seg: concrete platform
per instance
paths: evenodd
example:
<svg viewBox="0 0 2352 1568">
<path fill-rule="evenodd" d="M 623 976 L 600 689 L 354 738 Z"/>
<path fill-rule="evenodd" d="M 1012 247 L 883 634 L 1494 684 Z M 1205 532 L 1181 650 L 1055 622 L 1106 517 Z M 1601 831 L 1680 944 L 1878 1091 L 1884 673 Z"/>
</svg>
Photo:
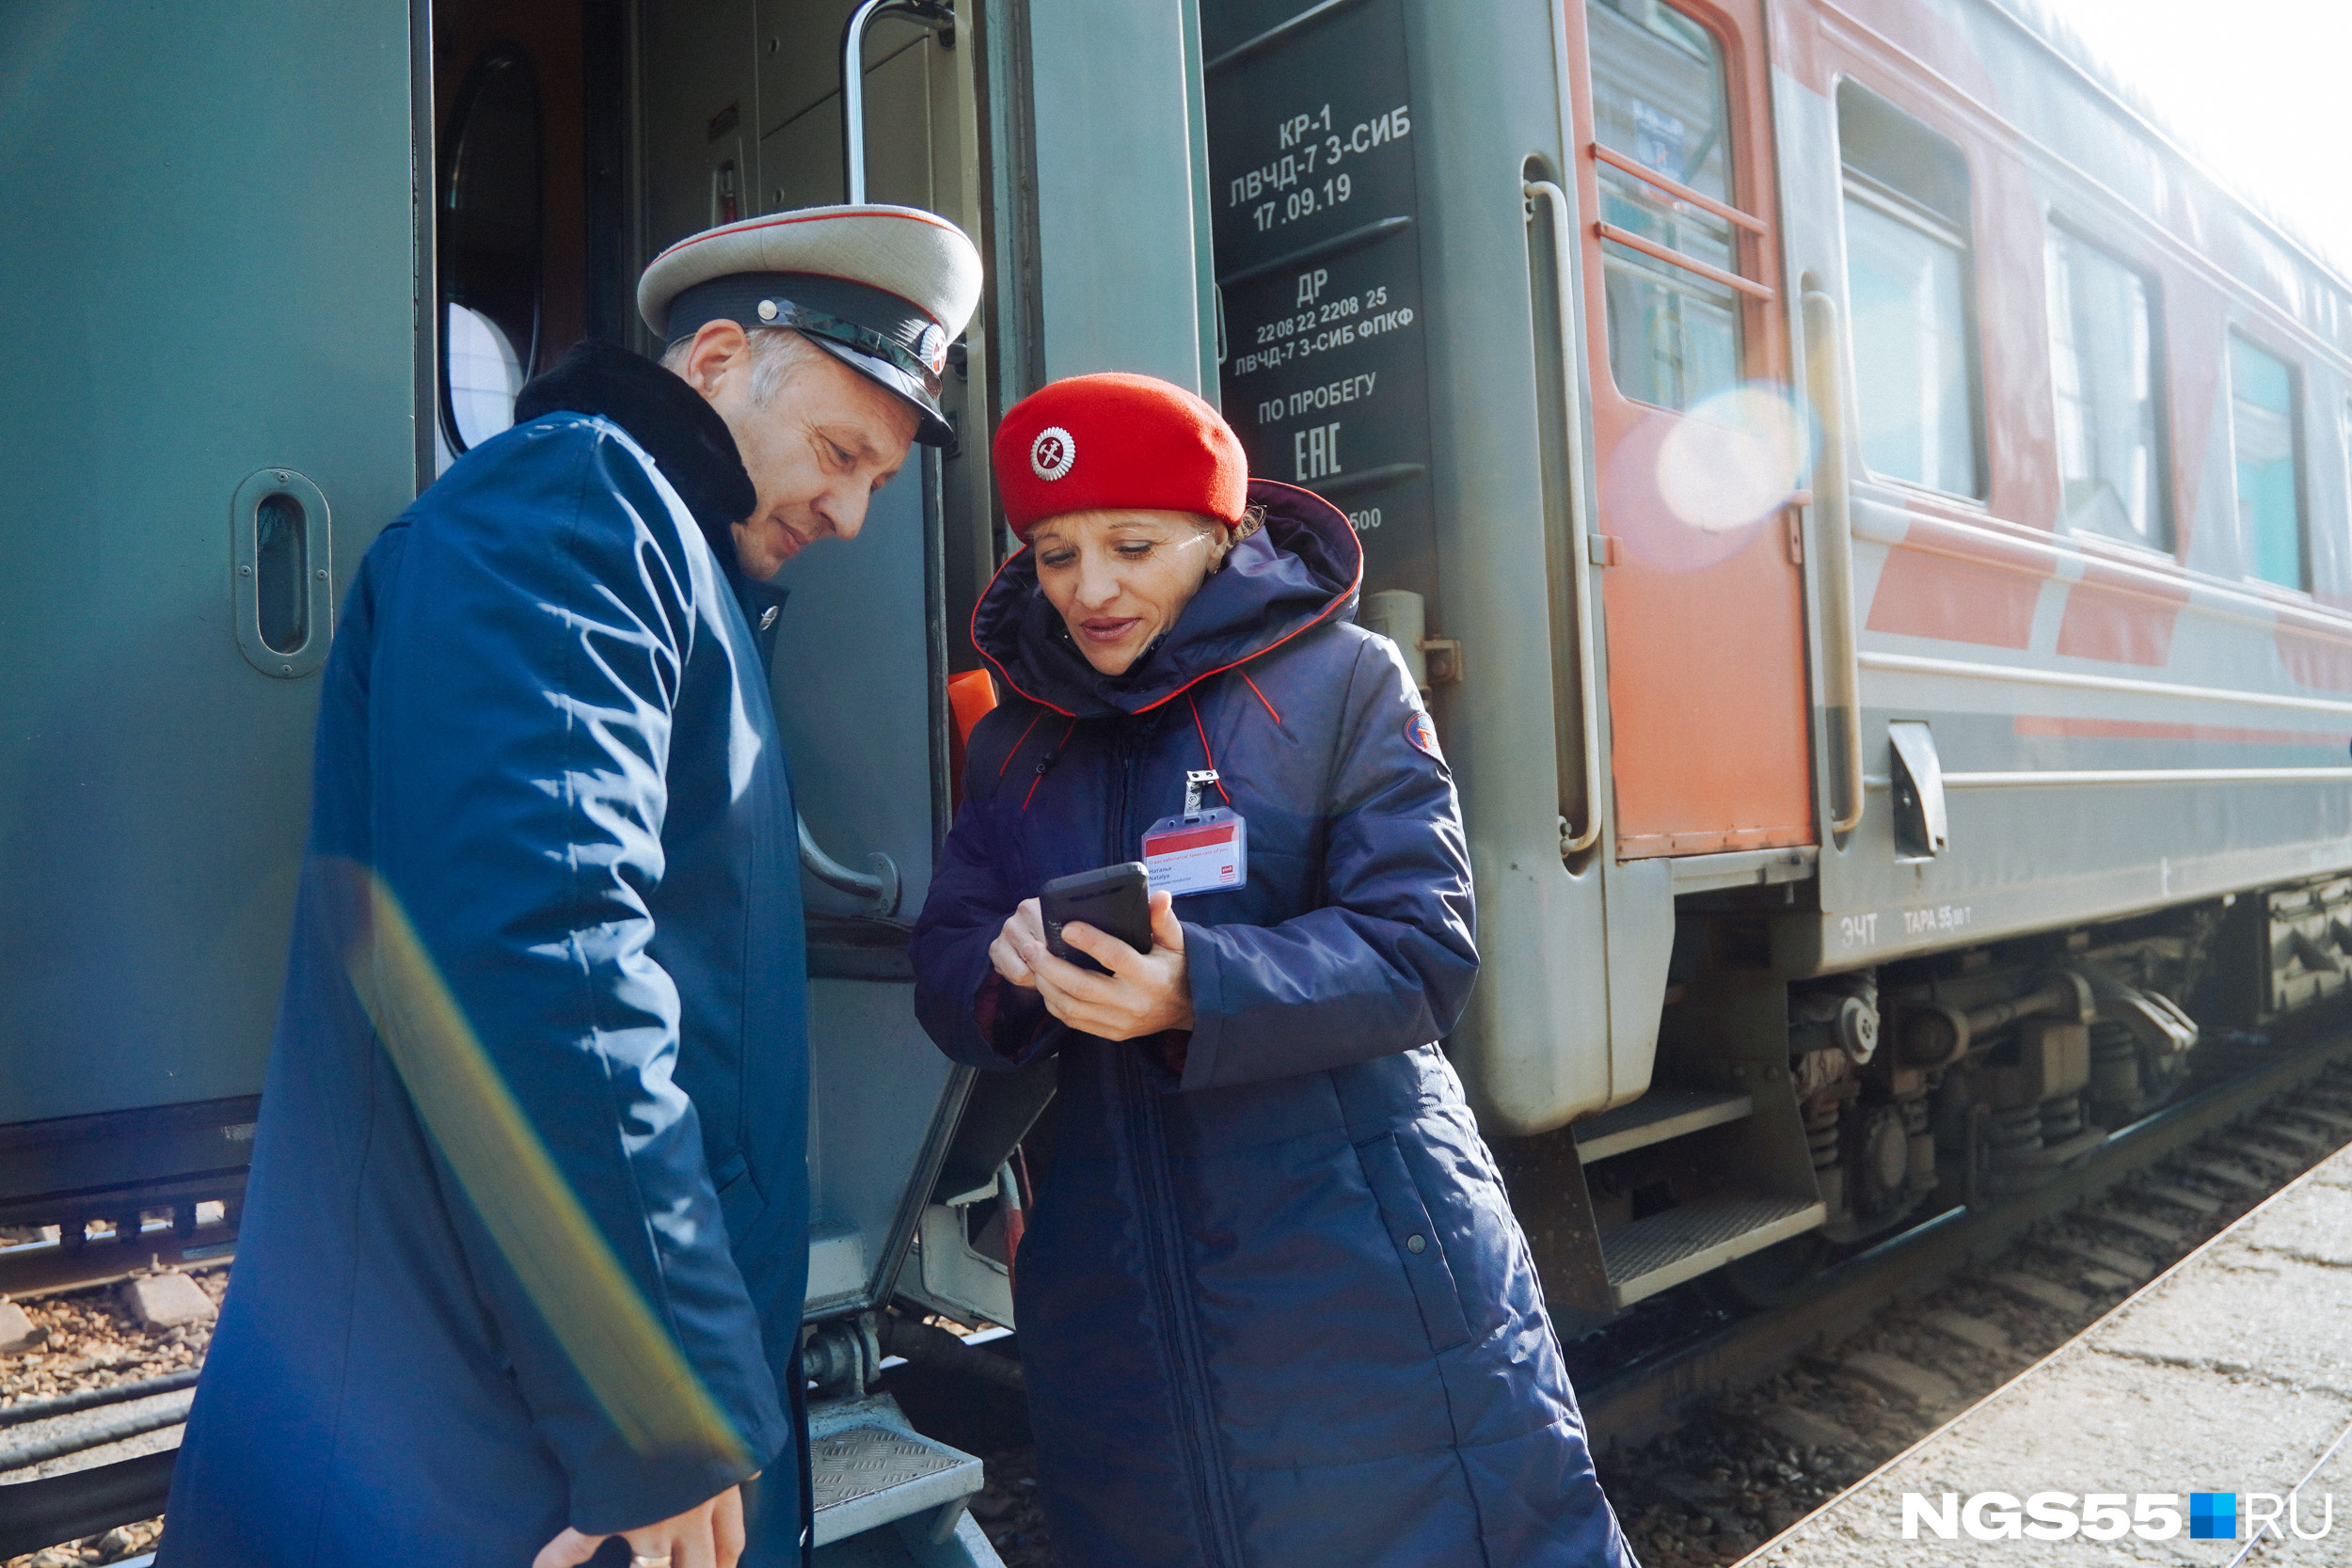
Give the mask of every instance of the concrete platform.
<svg viewBox="0 0 2352 1568">
<path fill-rule="evenodd" d="M 1740 1568 L 1883 1568 L 1886 1565 L 2231 1564 L 2352 1565 L 2352 1148 L 2310 1171 L 2054 1354 L 1745 1559 Z M 2192 1494 L 2225 1494 L 2232 1517 L 2226 1538 L 2192 1539 Z M 2107 1540 L 2084 1536 L 2085 1506 L 2091 1496 L 2117 1513 L 2090 1513 L 2088 1523 Z M 2165 1534 L 2167 1510 L 2178 1515 L 2178 1533 Z"/>
</svg>

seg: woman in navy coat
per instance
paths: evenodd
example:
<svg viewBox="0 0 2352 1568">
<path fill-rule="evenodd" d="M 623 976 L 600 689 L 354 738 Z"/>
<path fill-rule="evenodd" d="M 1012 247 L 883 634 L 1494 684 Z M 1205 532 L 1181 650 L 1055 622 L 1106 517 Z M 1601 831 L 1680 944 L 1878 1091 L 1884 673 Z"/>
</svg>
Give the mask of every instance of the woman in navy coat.
<svg viewBox="0 0 2352 1568">
<path fill-rule="evenodd" d="M 1456 1020 L 1477 970 L 1470 882 L 1455 793 L 1431 723 L 1393 644 L 1351 626 L 1361 552 L 1343 515 L 1309 492 L 1248 478 L 1237 440 L 1205 403 L 1143 376 L 1089 376 L 1053 385 L 1008 413 L 994 445 L 1009 516 L 1031 546 L 1009 561 L 977 607 L 973 635 L 1010 697 L 973 732 L 962 802 L 914 939 L 918 1010 L 930 1036 L 956 1060 L 997 1071 L 1059 1053 L 1057 1153 L 1019 1257 L 1017 1303 L 1043 1503 L 1065 1568 L 1385 1568 L 1632 1563 L 1602 1492 L 1522 1237 L 1439 1040 Z M 1144 856 L 1146 832 L 1184 809 L 1187 774 L 1215 770 L 1201 801 L 1247 822 L 1246 881 L 1152 900 L 1152 952 L 1073 925 L 1065 939 L 1110 969 L 1091 974 L 1045 950 L 1035 896 L 1049 879 Z"/>
</svg>

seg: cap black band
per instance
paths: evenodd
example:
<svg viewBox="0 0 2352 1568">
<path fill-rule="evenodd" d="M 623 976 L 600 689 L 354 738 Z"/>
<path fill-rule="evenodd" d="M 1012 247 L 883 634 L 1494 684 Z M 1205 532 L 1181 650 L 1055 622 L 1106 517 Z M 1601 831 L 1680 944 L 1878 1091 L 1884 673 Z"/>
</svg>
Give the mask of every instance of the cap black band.
<svg viewBox="0 0 2352 1568">
<path fill-rule="evenodd" d="M 946 336 L 944 326 L 927 312 L 888 292 L 840 278 L 803 274 L 744 273 L 715 278 L 679 293 L 668 311 L 668 337 L 672 347 L 713 320 L 733 320 L 747 329 L 767 326 L 799 330 L 884 386 L 915 403 L 935 429 L 934 443 L 947 431 L 937 403 L 946 360 Z"/>
</svg>

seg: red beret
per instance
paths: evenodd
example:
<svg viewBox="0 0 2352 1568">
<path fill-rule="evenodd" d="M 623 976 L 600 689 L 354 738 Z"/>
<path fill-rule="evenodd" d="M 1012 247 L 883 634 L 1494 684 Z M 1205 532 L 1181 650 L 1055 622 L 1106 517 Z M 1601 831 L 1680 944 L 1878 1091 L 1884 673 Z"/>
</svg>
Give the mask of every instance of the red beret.
<svg viewBox="0 0 2352 1568">
<path fill-rule="evenodd" d="M 1025 542 L 1033 525 L 1047 517 L 1089 509 L 1128 508 L 1191 512 L 1231 522 L 1239 520 L 1248 504 L 1248 464 L 1238 438 L 1215 409 L 1195 394 L 1157 378 L 1129 373 L 1098 373 L 1056 381 L 1011 407 L 999 424 L 993 447 L 994 471 L 1011 528 Z"/>
</svg>

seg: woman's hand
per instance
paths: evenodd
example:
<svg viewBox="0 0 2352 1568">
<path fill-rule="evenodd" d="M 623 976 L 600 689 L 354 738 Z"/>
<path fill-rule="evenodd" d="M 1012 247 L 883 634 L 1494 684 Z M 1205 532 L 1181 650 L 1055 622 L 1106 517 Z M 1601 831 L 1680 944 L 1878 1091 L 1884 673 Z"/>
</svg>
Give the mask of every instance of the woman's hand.
<svg viewBox="0 0 2352 1568">
<path fill-rule="evenodd" d="M 998 970 L 1016 984 L 1034 984 L 1051 1015 L 1069 1026 L 1108 1040 L 1128 1040 L 1171 1029 L 1189 1030 L 1194 1022 L 1182 927 L 1173 915 L 1171 895 L 1160 892 L 1150 898 L 1152 950 L 1140 954 L 1123 941 L 1078 921 L 1065 925 L 1061 938 L 1068 946 L 1090 956 L 1112 972 L 1096 974 L 1052 955 L 1045 945 L 1041 923 L 1018 937 L 1018 955 L 1030 980 L 1016 979 L 999 959 Z M 1037 903 L 1030 901 L 1009 922 L 998 943 L 1012 939 L 1016 924 L 1025 914 L 1036 921 Z"/>
<path fill-rule="evenodd" d="M 1024 954 L 1031 945 L 1042 950 L 1044 940 L 1040 899 L 1024 900 L 1006 921 L 998 937 L 992 942 L 989 953 L 997 974 L 1009 983 L 1026 989 L 1037 990 L 1039 985 Z"/>
<path fill-rule="evenodd" d="M 676 1516 L 622 1533 L 636 1559 L 668 1562 L 672 1568 L 736 1568 L 746 1540 L 739 1487 L 731 1487 Z M 607 1537 L 586 1535 L 568 1528 L 545 1545 L 533 1560 L 532 1568 L 570 1568 L 587 1562 Z"/>
</svg>

